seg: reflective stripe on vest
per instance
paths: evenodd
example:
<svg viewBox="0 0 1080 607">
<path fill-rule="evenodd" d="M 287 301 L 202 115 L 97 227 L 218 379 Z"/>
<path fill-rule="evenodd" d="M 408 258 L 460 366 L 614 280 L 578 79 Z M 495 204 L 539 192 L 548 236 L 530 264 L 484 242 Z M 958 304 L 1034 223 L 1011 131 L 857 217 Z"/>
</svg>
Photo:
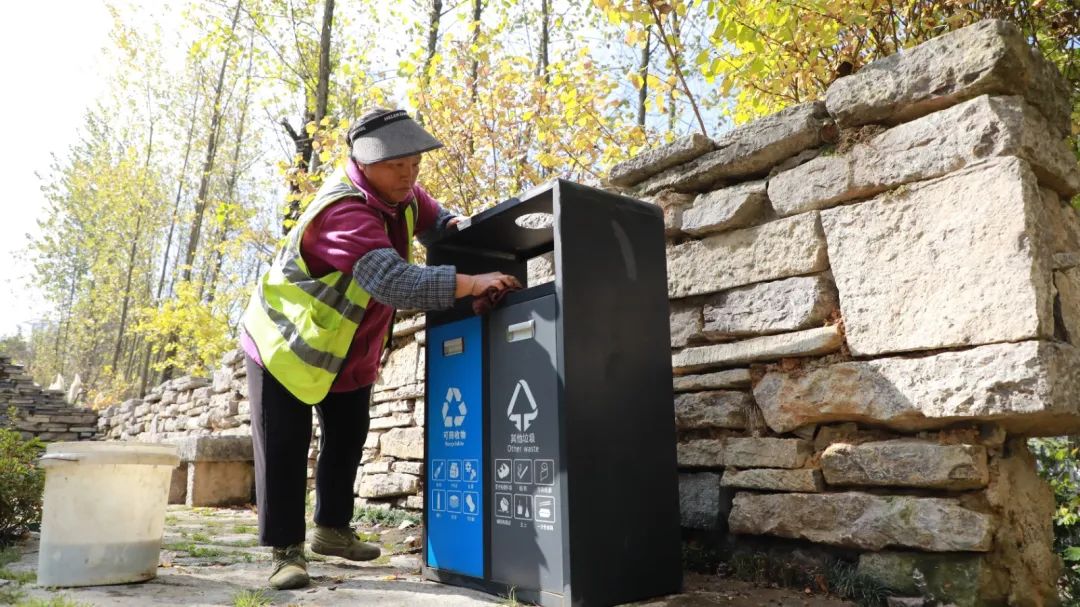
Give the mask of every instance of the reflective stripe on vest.
<svg viewBox="0 0 1080 607">
<path fill-rule="evenodd" d="M 258 349 L 264 368 L 299 400 L 309 405 L 323 401 L 345 361 L 356 332 L 371 297 L 353 278 L 351 273 L 335 271 L 320 277 L 313 277 L 300 253 L 301 236 L 312 220 L 329 205 L 347 197 L 366 198 L 365 194 L 354 185 L 342 168 L 329 177 L 287 237 L 283 238 L 269 270 L 260 278 L 243 317 L 243 325 Z M 416 207 L 414 199 L 404 210 L 407 230 L 406 261 L 411 263 L 411 243 L 415 228 Z"/>
</svg>

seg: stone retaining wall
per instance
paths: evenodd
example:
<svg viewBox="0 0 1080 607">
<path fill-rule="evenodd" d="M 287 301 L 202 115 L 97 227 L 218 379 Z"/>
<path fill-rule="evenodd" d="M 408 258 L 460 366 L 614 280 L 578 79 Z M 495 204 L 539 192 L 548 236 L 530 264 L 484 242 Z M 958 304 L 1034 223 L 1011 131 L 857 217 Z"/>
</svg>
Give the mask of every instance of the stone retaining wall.
<svg viewBox="0 0 1080 607">
<path fill-rule="evenodd" d="M 97 437 L 98 415 L 94 410 L 69 405 L 65 400 L 63 391 L 42 389 L 25 372 L 23 366 L 14 364 L 8 356 L 0 356 L 0 427 L 10 427 L 20 432 L 24 438 L 37 437 L 44 441 L 68 441 L 91 440 Z M 14 408 L 15 414 L 12 419 L 8 420 L 8 410 Z"/>
<path fill-rule="evenodd" d="M 899 591 L 957 605 L 1055 605 L 1058 563 L 1052 551 L 1054 497 L 1039 477 L 1026 438 L 1080 432 L 1080 220 L 1068 201 L 1080 191 L 1078 159 L 1065 141 L 1071 106 L 1064 81 L 1007 22 L 985 21 L 880 61 L 832 84 L 823 101 L 797 106 L 730 131 L 713 141 L 694 134 L 613 168 L 612 187 L 663 206 L 670 241 L 668 260 L 683 526 L 733 535 L 759 547 L 763 539 L 842 555 Z"/>
</svg>

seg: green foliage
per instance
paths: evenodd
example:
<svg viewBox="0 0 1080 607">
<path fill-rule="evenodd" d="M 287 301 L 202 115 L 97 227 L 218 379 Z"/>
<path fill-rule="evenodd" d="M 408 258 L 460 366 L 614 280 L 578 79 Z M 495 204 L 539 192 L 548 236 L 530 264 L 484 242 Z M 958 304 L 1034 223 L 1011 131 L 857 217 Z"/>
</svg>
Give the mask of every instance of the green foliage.
<svg viewBox="0 0 1080 607">
<path fill-rule="evenodd" d="M 396 509 L 385 509 L 365 506 L 359 507 L 355 510 L 353 520 L 356 522 L 371 526 L 378 525 L 386 528 L 400 526 L 405 520 L 415 524 L 421 523 L 419 515 L 404 510 Z"/>
<path fill-rule="evenodd" d="M 1080 604 L 1080 442 L 1070 436 L 1030 440 L 1029 445 L 1035 455 L 1040 474 L 1047 480 L 1053 490 L 1057 507 L 1054 517 L 1054 549 L 1062 558 L 1064 567 L 1059 589 L 1064 604 Z"/>
<path fill-rule="evenodd" d="M 854 565 L 841 561 L 836 561 L 826 570 L 826 579 L 829 590 L 842 598 L 852 600 L 861 607 L 881 607 L 885 604 L 890 593 L 887 587 L 874 577 L 859 573 Z"/>
<path fill-rule="evenodd" d="M 87 603 L 79 602 L 69 598 L 65 595 L 57 595 L 44 599 L 37 598 L 26 600 L 22 600 L 15 603 L 15 607 L 94 607 Z"/>
<path fill-rule="evenodd" d="M 0 546 L 18 537 L 40 523 L 44 482 L 44 471 L 36 466 L 36 461 L 44 453 L 44 444 L 35 437 L 25 441 L 19 432 L 0 427 L 0 485 L 3 489 L 0 493 Z"/>
<path fill-rule="evenodd" d="M 859 573 L 854 565 L 842 560 L 833 560 L 822 568 L 784 558 L 780 558 L 761 552 L 739 551 L 725 564 L 735 578 L 761 585 L 778 585 L 802 590 L 807 589 L 830 593 L 842 598 L 851 600 L 861 607 L 883 607 L 891 593 L 881 582 L 872 577 Z"/>
</svg>

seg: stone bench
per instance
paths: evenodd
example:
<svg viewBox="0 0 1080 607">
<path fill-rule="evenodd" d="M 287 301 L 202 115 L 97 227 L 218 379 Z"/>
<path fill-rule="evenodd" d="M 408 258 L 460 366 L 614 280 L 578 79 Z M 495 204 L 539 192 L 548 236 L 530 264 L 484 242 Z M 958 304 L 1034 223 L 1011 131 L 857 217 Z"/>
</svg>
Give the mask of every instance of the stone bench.
<svg viewBox="0 0 1080 607">
<path fill-rule="evenodd" d="M 254 468 L 252 440 L 250 436 L 229 436 L 223 437 L 199 436 L 187 437 L 170 442 L 178 447 L 181 463 L 173 472 L 169 500 L 169 504 L 185 504 L 189 506 L 221 506 L 249 504 L 254 502 Z"/>
</svg>

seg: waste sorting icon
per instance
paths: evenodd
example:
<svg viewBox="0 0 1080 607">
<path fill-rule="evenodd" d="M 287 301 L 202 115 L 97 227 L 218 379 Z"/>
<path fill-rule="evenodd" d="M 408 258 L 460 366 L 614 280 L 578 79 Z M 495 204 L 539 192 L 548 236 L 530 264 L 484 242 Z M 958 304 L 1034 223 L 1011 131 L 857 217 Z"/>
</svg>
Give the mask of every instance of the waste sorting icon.
<svg viewBox="0 0 1080 607">
<path fill-rule="evenodd" d="M 524 379 L 520 379 L 517 384 L 511 398 L 507 411 L 508 418 L 515 426 L 520 433 L 528 430 L 531 424 L 536 418 L 538 414 L 538 407 L 528 384 Z M 518 402 L 521 395 L 525 397 L 524 401 L 520 405 Z"/>
<path fill-rule="evenodd" d="M 454 427 L 460 427 L 464 423 L 467 412 L 467 408 L 459 389 L 455 387 L 450 387 L 448 391 L 441 410 L 442 419 L 445 427 L 449 428 Z"/>
</svg>

